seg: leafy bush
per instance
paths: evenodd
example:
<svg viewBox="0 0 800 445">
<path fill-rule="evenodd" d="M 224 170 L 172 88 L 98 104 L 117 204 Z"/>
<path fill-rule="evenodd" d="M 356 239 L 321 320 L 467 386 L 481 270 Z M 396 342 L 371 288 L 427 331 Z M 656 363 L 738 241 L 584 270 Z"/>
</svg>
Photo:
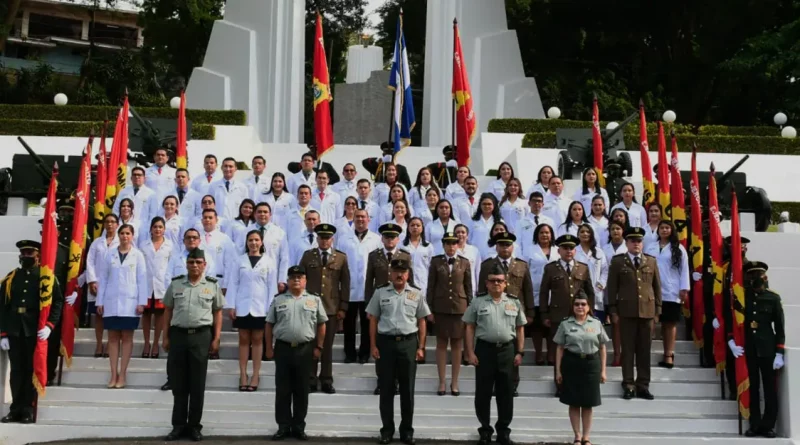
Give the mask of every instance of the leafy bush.
<svg viewBox="0 0 800 445">
<path fill-rule="evenodd" d="M 0 135 L 28 136 L 84 137 L 87 137 L 93 130 L 98 136 L 104 123 L 100 121 L 62 122 L 52 121 L 39 121 L 12 119 L 0 119 Z M 205 124 L 193 124 L 192 131 L 192 140 L 215 140 L 215 129 L 213 125 Z M 115 122 L 110 122 L 108 131 L 110 135 L 114 133 Z"/>
<path fill-rule="evenodd" d="M 487 130 L 492 133 L 539 133 L 554 132 L 559 128 L 591 128 L 591 121 L 585 121 L 554 119 L 491 119 Z M 705 125 L 696 129 L 691 126 L 680 124 L 672 124 L 677 134 L 695 134 L 703 136 L 763 136 L 774 137 L 780 134 L 777 127 L 767 126 L 743 126 L 739 127 L 719 125 Z M 638 119 L 629 124 L 625 130 L 625 134 L 638 135 L 639 131 Z M 650 121 L 647 125 L 648 136 L 657 134 L 657 124 Z M 601 127 L 605 128 L 607 122 L 601 120 Z"/>
</svg>

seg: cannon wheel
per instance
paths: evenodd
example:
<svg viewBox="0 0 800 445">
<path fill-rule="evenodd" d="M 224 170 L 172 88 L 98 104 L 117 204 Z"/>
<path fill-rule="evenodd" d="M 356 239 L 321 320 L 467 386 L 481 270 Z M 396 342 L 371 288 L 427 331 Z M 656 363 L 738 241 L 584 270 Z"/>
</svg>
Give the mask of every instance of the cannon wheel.
<svg viewBox="0 0 800 445">
<path fill-rule="evenodd" d="M 569 155 L 568 151 L 563 150 L 558 153 L 558 163 L 557 165 L 558 175 L 564 180 L 572 179 L 572 162 Z"/>
<path fill-rule="evenodd" d="M 622 151 L 619 156 L 619 163 L 622 171 L 627 172 L 624 176 L 633 176 L 632 165 L 632 161 L 630 153 Z"/>
</svg>

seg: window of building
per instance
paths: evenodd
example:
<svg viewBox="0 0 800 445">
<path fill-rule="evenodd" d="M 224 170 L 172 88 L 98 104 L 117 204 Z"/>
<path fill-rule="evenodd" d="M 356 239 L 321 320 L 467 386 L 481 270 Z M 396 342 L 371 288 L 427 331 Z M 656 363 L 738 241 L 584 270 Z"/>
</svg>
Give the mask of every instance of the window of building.
<svg viewBox="0 0 800 445">
<path fill-rule="evenodd" d="M 135 28 L 99 23 L 95 23 L 94 28 L 95 43 L 102 43 L 132 48 L 138 47 L 138 30 Z"/>
<path fill-rule="evenodd" d="M 29 27 L 28 36 L 31 38 L 60 37 L 80 40 L 82 35 L 82 21 L 59 17 L 48 16 L 31 13 L 29 20 Z"/>
</svg>

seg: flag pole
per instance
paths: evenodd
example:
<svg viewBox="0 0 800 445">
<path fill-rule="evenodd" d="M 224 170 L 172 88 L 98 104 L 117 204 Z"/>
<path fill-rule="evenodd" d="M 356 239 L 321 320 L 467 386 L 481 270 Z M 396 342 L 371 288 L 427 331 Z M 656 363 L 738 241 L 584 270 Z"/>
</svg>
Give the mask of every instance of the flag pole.
<svg viewBox="0 0 800 445">
<path fill-rule="evenodd" d="M 455 159 L 458 160 L 458 147 L 456 143 L 456 98 L 452 97 L 452 101 L 451 108 L 452 106 L 451 127 L 451 144 L 454 148 Z M 458 24 L 457 17 L 454 17 L 453 24 L 453 56 L 455 58 L 457 37 L 457 30 Z M 452 183 L 448 167 L 445 165 L 445 170 L 448 180 L 448 184 Z M 452 78 L 451 76 L 451 91 L 452 89 Z M 456 76 L 454 72 L 452 76 Z"/>
</svg>

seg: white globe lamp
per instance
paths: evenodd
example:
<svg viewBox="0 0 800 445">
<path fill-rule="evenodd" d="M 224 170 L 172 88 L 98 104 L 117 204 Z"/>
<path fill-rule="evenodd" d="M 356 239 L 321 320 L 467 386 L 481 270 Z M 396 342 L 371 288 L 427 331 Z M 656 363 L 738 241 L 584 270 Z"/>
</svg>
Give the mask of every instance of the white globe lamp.
<svg viewBox="0 0 800 445">
<path fill-rule="evenodd" d="M 175 97 L 173 97 L 170 101 L 170 106 L 171 108 L 176 109 L 180 108 L 181 102 L 181 98 L 177 96 Z"/>
<path fill-rule="evenodd" d="M 54 96 L 54 104 L 57 106 L 63 106 L 67 105 L 68 101 L 68 97 L 63 93 L 59 93 Z"/>
<path fill-rule="evenodd" d="M 663 121 L 667 122 L 668 123 L 674 123 L 676 119 L 676 114 L 673 110 L 668 110 L 663 113 L 662 117 Z"/>
<path fill-rule="evenodd" d="M 786 115 L 782 112 L 777 112 L 774 116 L 773 120 L 776 125 L 781 126 L 785 125 L 788 119 Z"/>
<path fill-rule="evenodd" d="M 606 126 L 606 130 L 612 130 L 616 129 L 620 125 L 616 122 L 609 122 Z"/>
<path fill-rule="evenodd" d="M 560 118 L 561 114 L 561 110 L 557 107 L 550 107 L 547 112 L 547 116 L 551 119 L 556 119 Z"/>
<path fill-rule="evenodd" d="M 795 128 L 791 126 L 787 126 L 782 129 L 781 134 L 782 137 L 791 139 L 796 137 L 797 136 L 797 132 Z"/>
</svg>

